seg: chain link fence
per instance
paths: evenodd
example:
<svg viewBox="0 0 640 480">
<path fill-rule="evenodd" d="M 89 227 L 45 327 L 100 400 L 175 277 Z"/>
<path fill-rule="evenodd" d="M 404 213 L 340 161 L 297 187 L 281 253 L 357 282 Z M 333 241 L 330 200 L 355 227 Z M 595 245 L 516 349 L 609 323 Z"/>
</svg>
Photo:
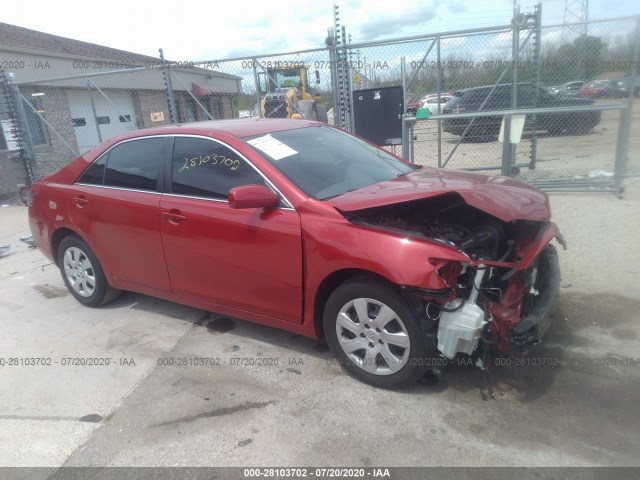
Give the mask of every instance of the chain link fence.
<svg viewBox="0 0 640 480">
<path fill-rule="evenodd" d="M 18 188 L 23 193 L 25 187 L 30 186 L 33 179 L 33 155 L 30 149 L 26 132 L 21 128 L 21 124 L 17 121 L 19 117 L 18 108 L 22 106 L 18 100 L 18 90 L 10 85 L 4 69 L 0 64 L 0 126 L 1 130 L 0 141 L 0 198 L 11 197 Z"/>
<path fill-rule="evenodd" d="M 183 111 L 187 111 L 187 117 L 176 119 L 187 121 L 210 119 L 255 117 L 278 118 L 289 118 L 297 114 L 303 117 L 321 121 L 326 120 L 326 112 L 333 108 L 331 73 L 329 69 L 329 52 L 325 49 L 314 49 L 300 52 L 239 58 L 230 60 L 210 60 L 193 62 L 193 69 L 209 70 L 213 74 L 238 79 L 238 89 L 218 88 L 216 92 L 224 92 L 222 97 L 212 97 L 213 91 L 208 88 L 201 88 L 189 78 L 190 71 L 171 71 L 171 76 L 173 88 L 184 88 L 189 94 L 184 98 Z M 293 101 L 286 101 L 284 97 L 288 91 L 295 92 Z M 284 94 L 275 90 L 285 90 Z"/>
<path fill-rule="evenodd" d="M 421 165 L 487 171 L 518 177 L 548 189 L 619 188 L 628 156 L 628 173 L 640 173 L 639 140 L 629 134 L 640 127 L 640 109 L 634 107 L 640 93 L 639 66 L 640 21 L 636 17 L 577 25 L 542 26 L 537 9 L 501 26 L 359 44 L 346 42 L 347 34 L 337 23 L 327 39 L 327 47 L 290 53 L 201 61 L 168 61 L 147 57 L 133 61 L 103 62 L 94 74 L 96 62 L 78 60 L 56 69 L 58 76 L 0 79 L 0 120 L 18 125 L 24 132 L 24 144 L 18 151 L 25 165 L 35 166 L 37 176 L 51 172 L 109 137 L 132 130 L 172 123 L 249 117 L 312 118 L 355 132 L 362 122 L 378 121 L 354 112 L 354 95 L 367 91 L 400 86 L 404 100 L 394 121 L 403 125 L 402 143 L 393 137 L 384 147 Z M 1 107 L 3 91 L 6 97 L 19 100 L 12 112 Z M 0 155 L 9 151 L 3 138 Z M 426 111 L 432 118 L 418 120 Z"/>
<path fill-rule="evenodd" d="M 640 18 L 625 18 L 610 21 L 592 22 L 572 27 L 565 25 L 541 27 L 541 62 L 539 75 L 540 81 L 554 98 L 590 102 L 602 109 L 597 123 L 577 113 L 564 117 L 540 135 L 537 144 L 535 172 L 524 171 L 521 178 L 549 188 L 563 183 L 595 185 L 625 175 L 625 166 L 628 174 L 640 173 L 640 146 L 635 135 L 630 137 L 629 132 L 640 131 L 640 78 L 637 74 L 640 70 Z M 596 123 L 590 130 L 590 123 Z"/>
<path fill-rule="evenodd" d="M 434 37 L 419 61 L 407 55 L 406 59 L 409 81 L 408 94 L 427 93 L 409 106 L 428 108 L 435 118 L 413 124 L 409 153 L 415 162 L 427 165 L 478 170 L 500 169 L 502 173 L 516 176 L 549 189 L 593 188 L 598 186 L 615 189 L 614 175 L 622 175 L 621 167 L 628 154 L 630 174 L 637 170 L 637 146 L 634 139 L 629 146 L 628 127 L 632 131 L 640 126 L 636 103 L 640 82 L 635 74 L 640 66 L 638 59 L 638 19 L 631 18 L 591 23 L 583 26 L 589 33 L 580 33 L 563 25 L 543 28 L 538 25 L 534 14 L 530 22 L 500 31 Z M 508 138 L 502 120 L 511 114 L 513 121 L 510 125 L 517 140 L 507 148 L 500 138 L 501 132 Z"/>
</svg>

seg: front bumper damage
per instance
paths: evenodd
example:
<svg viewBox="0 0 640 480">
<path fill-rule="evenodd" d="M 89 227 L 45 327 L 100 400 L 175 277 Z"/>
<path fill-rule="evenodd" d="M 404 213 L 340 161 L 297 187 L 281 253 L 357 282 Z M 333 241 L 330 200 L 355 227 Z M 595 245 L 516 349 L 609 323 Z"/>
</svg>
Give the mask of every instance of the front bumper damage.
<svg viewBox="0 0 640 480">
<path fill-rule="evenodd" d="M 541 341 L 551 322 L 551 318 L 550 313 L 554 304 L 559 291 L 560 283 L 560 272 L 558 256 L 555 247 L 548 245 L 539 256 L 539 263 L 544 264 L 547 273 L 538 291 L 538 298 L 536 303 L 528 314 L 518 323 L 510 329 L 508 339 L 509 345 L 517 352 L 521 352 L 531 346 Z"/>
<path fill-rule="evenodd" d="M 541 341 L 552 320 L 551 314 L 560 286 L 560 271 L 557 250 L 550 242 L 555 239 L 566 248 L 564 240 L 554 223 L 548 223 L 541 228 L 533 241 L 523 242 L 516 248 L 517 253 L 512 261 L 474 260 L 466 263 L 467 287 L 455 289 L 455 297 L 441 305 L 437 336 L 439 352 L 450 360 L 459 354 L 471 355 L 482 344 L 510 356 L 520 356 L 526 354 L 531 346 Z"/>
</svg>

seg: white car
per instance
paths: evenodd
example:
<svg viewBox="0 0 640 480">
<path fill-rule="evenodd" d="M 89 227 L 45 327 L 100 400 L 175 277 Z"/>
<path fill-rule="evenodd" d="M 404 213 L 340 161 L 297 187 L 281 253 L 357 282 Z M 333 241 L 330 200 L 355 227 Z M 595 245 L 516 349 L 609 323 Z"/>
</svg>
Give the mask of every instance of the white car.
<svg viewBox="0 0 640 480">
<path fill-rule="evenodd" d="M 441 114 L 443 110 L 445 104 L 451 99 L 451 95 L 448 93 L 444 93 L 439 95 L 440 102 L 438 102 L 438 94 L 430 94 L 425 96 L 420 100 L 419 104 L 419 108 L 429 108 L 431 115 Z"/>
</svg>

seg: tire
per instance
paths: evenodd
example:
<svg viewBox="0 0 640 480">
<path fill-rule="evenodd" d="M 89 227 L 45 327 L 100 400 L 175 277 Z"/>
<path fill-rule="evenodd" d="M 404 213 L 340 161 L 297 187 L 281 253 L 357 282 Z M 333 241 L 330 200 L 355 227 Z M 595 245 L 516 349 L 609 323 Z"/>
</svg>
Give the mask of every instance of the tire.
<svg viewBox="0 0 640 480">
<path fill-rule="evenodd" d="M 61 241 L 58 251 L 58 264 L 64 281 L 70 293 L 82 304 L 88 307 L 95 308 L 114 300 L 121 292 L 110 287 L 105 277 L 101 266 L 97 258 L 86 242 L 74 235 L 69 235 Z"/>
<path fill-rule="evenodd" d="M 496 133 L 496 129 L 490 126 L 486 125 L 481 125 L 476 127 L 472 126 L 466 134 L 462 141 L 470 143 L 484 143 L 496 141 L 498 137 L 499 133 L 499 125 Z"/>
<path fill-rule="evenodd" d="M 549 126 L 547 129 L 548 134 L 552 136 L 559 136 L 563 135 L 564 131 L 563 127 L 559 126 Z"/>
<path fill-rule="evenodd" d="M 352 376 L 363 382 L 376 387 L 387 388 L 397 388 L 412 385 L 427 371 L 427 348 L 423 333 L 418 321 L 406 302 L 396 291 L 382 283 L 361 280 L 346 283 L 338 287 L 330 296 L 325 306 L 323 322 L 325 337 L 332 351 L 344 369 Z"/>
<path fill-rule="evenodd" d="M 586 135 L 590 133 L 593 128 L 593 125 L 589 124 L 575 124 L 568 127 L 568 132 L 572 135 Z"/>
</svg>

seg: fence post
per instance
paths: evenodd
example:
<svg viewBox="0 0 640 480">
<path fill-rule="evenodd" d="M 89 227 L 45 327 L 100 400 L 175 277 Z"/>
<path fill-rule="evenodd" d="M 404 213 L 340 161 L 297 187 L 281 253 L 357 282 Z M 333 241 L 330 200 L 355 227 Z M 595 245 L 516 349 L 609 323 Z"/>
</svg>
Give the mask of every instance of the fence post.
<svg viewBox="0 0 640 480">
<path fill-rule="evenodd" d="M 348 89 L 347 94 L 348 92 L 349 112 L 349 126 L 350 126 L 349 130 L 351 133 L 355 133 L 355 115 L 353 105 L 353 71 L 351 67 L 347 67 L 348 83 Z"/>
<path fill-rule="evenodd" d="M 169 68 L 165 61 L 162 47 L 159 51 L 161 62 L 168 105 L 170 121 L 172 124 L 177 122 L 176 110 L 176 106 Z"/>
<path fill-rule="evenodd" d="M 335 45 L 331 45 L 329 52 L 329 64 L 330 69 L 331 79 L 333 98 L 333 112 L 334 126 L 340 126 L 340 116 L 341 114 L 338 87 L 338 65 L 336 53 Z M 335 43 L 335 36 L 334 41 Z"/>
<path fill-rule="evenodd" d="M 99 143 L 103 142 L 102 141 L 102 137 L 99 124 L 93 95 L 91 86 L 91 82 L 89 79 L 87 82 L 87 86 L 91 105 L 94 122 L 98 138 Z"/>
<path fill-rule="evenodd" d="M 630 126 L 632 118 L 632 110 L 636 85 L 639 80 L 637 70 L 637 66 L 640 62 L 640 15 L 636 18 L 635 41 L 631 72 L 629 80 L 629 88 L 627 100 L 627 107 L 621 111 L 619 124 L 614 166 L 614 186 L 615 192 L 618 197 L 622 197 L 623 187 L 623 179 L 625 175 L 628 157 L 630 134 Z"/>
<path fill-rule="evenodd" d="M 442 114 L 442 110 L 440 107 L 440 96 L 442 88 L 442 77 L 441 54 L 441 38 L 439 35 L 437 38 L 436 62 L 437 61 L 436 85 L 438 96 L 438 114 Z M 437 123 L 437 146 L 438 168 L 442 168 L 442 120 L 438 118 Z"/>
<path fill-rule="evenodd" d="M 403 97 L 403 109 L 401 115 L 401 120 L 402 152 L 401 156 L 406 160 L 410 159 L 409 158 L 409 150 L 407 129 L 406 114 L 406 57 L 402 56 L 400 65 L 401 69 L 401 74 Z"/>
<path fill-rule="evenodd" d="M 13 82 L 13 74 L 10 73 L 7 82 L 9 88 L 10 96 L 7 100 L 15 106 L 15 112 L 11 107 L 9 113 L 15 113 L 15 118 L 12 118 L 17 135 L 19 152 L 23 163 L 26 179 L 26 185 L 29 186 L 37 175 L 37 169 L 28 120 L 18 85 Z"/>
<path fill-rule="evenodd" d="M 260 119 L 262 117 L 261 94 L 260 89 L 259 78 L 257 70 L 257 59 L 253 57 L 252 62 L 254 77 L 255 88 L 257 107 L 257 114 Z"/>
<path fill-rule="evenodd" d="M 542 3 L 540 2 L 535 6 L 534 21 L 534 41 L 533 56 L 534 80 L 536 88 L 535 92 L 534 107 L 538 108 L 541 77 L 541 68 L 540 64 L 542 35 L 541 25 Z M 532 117 L 533 130 L 531 138 L 530 153 L 530 159 L 528 167 L 530 170 L 534 170 L 536 166 L 538 137 L 537 134 L 537 114 L 533 114 Z"/>
<path fill-rule="evenodd" d="M 511 109 L 514 110 L 517 106 L 518 76 L 517 65 L 517 61 L 519 57 L 519 28 L 517 24 L 517 19 L 519 12 L 519 6 L 514 9 L 514 16 L 512 20 L 512 59 L 511 92 Z M 511 128 L 512 114 L 504 114 L 503 148 L 501 175 L 506 176 L 512 176 L 512 168 L 516 146 L 511 143 Z"/>
</svg>

